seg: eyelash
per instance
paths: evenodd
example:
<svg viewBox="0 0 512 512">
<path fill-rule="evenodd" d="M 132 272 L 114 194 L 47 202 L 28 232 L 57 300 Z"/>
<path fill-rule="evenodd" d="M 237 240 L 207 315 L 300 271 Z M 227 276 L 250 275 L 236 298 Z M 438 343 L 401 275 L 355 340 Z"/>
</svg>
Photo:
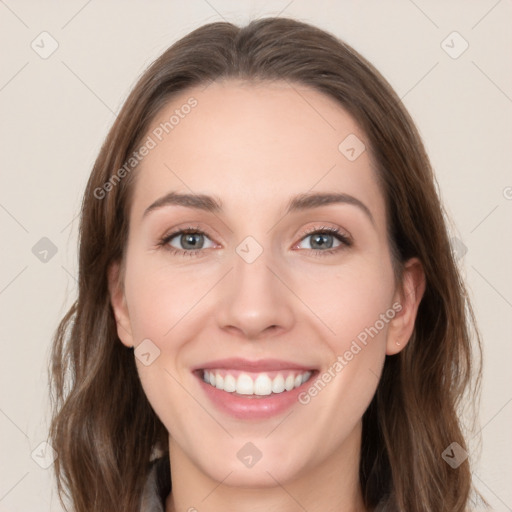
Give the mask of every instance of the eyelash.
<svg viewBox="0 0 512 512">
<path fill-rule="evenodd" d="M 322 257 L 334 254 L 345 248 L 351 247 L 353 243 L 351 239 L 337 228 L 326 226 L 319 228 L 313 228 L 305 232 L 300 239 L 300 241 L 315 234 L 326 234 L 334 236 L 342 245 L 332 249 L 324 250 L 304 249 L 310 251 L 313 255 Z M 203 249 L 187 250 L 183 250 L 175 248 L 169 245 L 169 242 L 178 235 L 190 233 L 203 235 L 208 237 L 207 233 L 206 233 L 197 227 L 190 226 L 186 228 L 177 230 L 164 236 L 158 243 L 158 247 L 163 247 L 173 255 L 195 256 L 199 253 L 204 251 Z"/>
<path fill-rule="evenodd" d="M 300 240 L 301 241 L 309 236 L 316 234 L 325 234 L 334 236 L 337 240 L 341 242 L 341 245 L 333 249 L 321 250 L 307 249 L 312 255 L 321 257 L 331 255 L 336 253 L 342 250 L 352 246 L 352 240 L 346 235 L 342 233 L 339 228 L 324 226 L 320 228 L 317 227 L 308 229 L 301 237 Z"/>
</svg>

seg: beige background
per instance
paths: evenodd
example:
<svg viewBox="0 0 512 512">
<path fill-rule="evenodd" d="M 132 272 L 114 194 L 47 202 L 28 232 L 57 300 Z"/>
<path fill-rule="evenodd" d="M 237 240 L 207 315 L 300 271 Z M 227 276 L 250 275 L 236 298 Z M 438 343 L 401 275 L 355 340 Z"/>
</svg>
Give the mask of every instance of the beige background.
<svg viewBox="0 0 512 512">
<path fill-rule="evenodd" d="M 0 220 L 2 245 L 0 275 L 1 341 L 0 376 L 0 511 L 61 511 L 53 485 L 50 465 L 52 453 L 39 444 L 46 438 L 48 411 L 46 367 L 51 335 L 75 295 L 77 215 L 84 186 L 99 147 L 126 95 L 146 66 L 172 43 L 200 24 L 224 19 L 240 24 L 256 17 L 281 14 L 317 24 L 344 39 L 376 65 L 400 95 L 419 126 L 436 171 L 443 198 L 452 217 L 461 264 L 471 291 L 484 340 L 485 370 L 481 414 L 483 451 L 474 473 L 475 481 L 496 511 L 512 511 L 512 473 L 510 433 L 512 420 L 511 349 L 512 282 L 510 217 L 512 206 L 511 145 L 512 136 L 511 0 L 454 1 L 399 0 L 373 1 L 259 1 L 193 0 L 186 3 L 175 1 L 28 1 L 0 0 L 0 43 L 3 50 L 0 72 L 1 156 Z M 59 48 L 44 60 L 40 55 L 51 50 L 55 39 Z M 470 457 L 477 457 L 477 438 L 472 439 Z M 58 251 L 53 256 L 48 241 L 38 242 L 46 236 Z M 463 48 L 466 40 L 470 47 L 457 58 L 451 58 Z"/>
</svg>

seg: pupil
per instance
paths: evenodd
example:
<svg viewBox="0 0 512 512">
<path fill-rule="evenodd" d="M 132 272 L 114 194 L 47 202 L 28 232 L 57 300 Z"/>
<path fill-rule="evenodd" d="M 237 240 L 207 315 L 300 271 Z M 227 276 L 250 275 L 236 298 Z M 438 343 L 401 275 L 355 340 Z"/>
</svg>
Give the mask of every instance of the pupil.
<svg viewBox="0 0 512 512">
<path fill-rule="evenodd" d="M 332 235 L 324 234 L 318 234 L 313 236 L 313 240 L 312 247 L 316 246 L 322 248 L 326 247 L 331 249 L 333 241 L 332 239 Z"/>
</svg>

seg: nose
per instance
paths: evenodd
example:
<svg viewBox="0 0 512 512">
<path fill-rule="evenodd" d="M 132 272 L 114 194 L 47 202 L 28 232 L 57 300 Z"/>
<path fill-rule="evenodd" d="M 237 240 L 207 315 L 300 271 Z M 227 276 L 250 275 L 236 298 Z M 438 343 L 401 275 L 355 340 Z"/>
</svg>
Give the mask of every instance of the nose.
<svg viewBox="0 0 512 512">
<path fill-rule="evenodd" d="M 223 282 L 218 304 L 216 308 L 217 325 L 222 329 L 243 338 L 250 340 L 255 340 L 285 332 L 291 329 L 294 321 L 293 306 L 293 293 L 286 287 L 286 278 L 264 251 L 253 263 L 248 263 L 242 258 L 235 254 L 234 261 L 234 268 Z"/>
</svg>

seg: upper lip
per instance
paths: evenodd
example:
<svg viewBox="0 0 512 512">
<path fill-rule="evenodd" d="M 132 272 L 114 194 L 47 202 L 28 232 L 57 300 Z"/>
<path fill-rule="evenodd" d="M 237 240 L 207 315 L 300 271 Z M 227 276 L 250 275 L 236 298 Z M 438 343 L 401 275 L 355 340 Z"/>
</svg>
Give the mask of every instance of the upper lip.
<svg viewBox="0 0 512 512">
<path fill-rule="evenodd" d="M 239 358 L 226 358 L 213 361 L 210 361 L 196 367 L 193 371 L 209 369 L 234 369 L 243 371 L 254 372 L 274 371 L 290 369 L 307 371 L 312 370 L 312 366 L 307 366 L 289 361 L 273 359 L 269 359 L 251 360 Z"/>
</svg>

